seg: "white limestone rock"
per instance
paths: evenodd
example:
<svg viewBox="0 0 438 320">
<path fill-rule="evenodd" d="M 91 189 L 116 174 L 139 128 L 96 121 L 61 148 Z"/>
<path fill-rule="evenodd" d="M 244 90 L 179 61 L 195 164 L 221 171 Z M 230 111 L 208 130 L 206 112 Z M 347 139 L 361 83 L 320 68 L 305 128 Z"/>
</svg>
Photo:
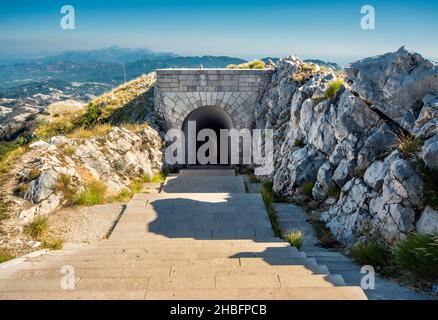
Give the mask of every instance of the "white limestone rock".
<svg viewBox="0 0 438 320">
<path fill-rule="evenodd" d="M 421 156 L 425 163 L 428 168 L 434 169 L 438 168 L 438 135 L 436 135 L 425 142 L 422 148 Z"/>
<path fill-rule="evenodd" d="M 340 187 L 344 186 L 351 178 L 353 174 L 356 167 L 356 163 L 353 159 L 353 161 L 349 161 L 343 158 L 335 170 L 332 177 L 333 181 Z"/>
<path fill-rule="evenodd" d="M 389 156 L 382 161 L 376 161 L 370 165 L 366 171 L 365 170 L 364 176 L 364 180 L 367 185 L 372 188 L 377 192 L 381 192 L 385 177 L 389 171 L 391 164 L 395 161 L 401 159 L 401 154 L 397 151 L 393 151 Z"/>
<path fill-rule="evenodd" d="M 415 207 L 420 206 L 422 198 L 423 188 L 423 182 L 419 175 L 408 161 L 402 159 L 398 159 L 391 163 L 387 174 L 384 179 L 382 190 L 382 196 L 388 204 L 402 204 L 406 207 Z"/>
<path fill-rule="evenodd" d="M 33 203 L 39 203 L 48 198 L 52 194 L 54 190 L 53 190 L 58 180 L 59 176 L 54 170 L 46 170 L 41 173 L 39 177 L 29 183 L 29 188 L 25 195 L 25 199 L 30 201 Z"/>
<path fill-rule="evenodd" d="M 425 208 L 425 209 L 418 220 L 416 224 L 416 227 L 417 233 L 422 234 L 438 234 L 438 210 L 434 210 L 429 206 Z"/>
<path fill-rule="evenodd" d="M 419 54 L 407 50 L 406 48 L 402 47 L 398 51 L 374 57 L 368 58 L 352 63 L 345 68 L 347 79 L 353 90 L 357 91 L 360 95 L 372 103 L 387 116 L 400 124 L 403 122 L 404 117 L 416 107 L 417 101 L 421 101 L 425 95 L 438 91 L 438 65 L 424 58 Z"/>
<path fill-rule="evenodd" d="M 319 168 L 317 176 L 317 180 L 312 191 L 313 198 L 317 200 L 324 200 L 327 196 L 327 192 L 330 187 L 334 185 L 333 181 L 331 177 L 333 173 L 333 170 L 331 166 L 330 162 L 326 162 Z"/>
</svg>

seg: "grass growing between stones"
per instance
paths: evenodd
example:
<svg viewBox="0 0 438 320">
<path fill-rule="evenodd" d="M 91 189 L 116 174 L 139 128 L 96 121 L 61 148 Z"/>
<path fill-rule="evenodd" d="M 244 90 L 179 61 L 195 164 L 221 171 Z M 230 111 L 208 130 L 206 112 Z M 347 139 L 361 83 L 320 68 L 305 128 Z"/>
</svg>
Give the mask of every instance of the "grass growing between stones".
<svg viewBox="0 0 438 320">
<path fill-rule="evenodd" d="M 278 223 L 276 214 L 274 209 L 273 204 L 278 197 L 272 189 L 273 185 L 271 181 L 265 181 L 262 185 L 261 193 L 265 206 L 266 207 L 271 224 L 274 231 L 275 236 L 281 238 L 282 234 L 281 230 Z"/>
<path fill-rule="evenodd" d="M 64 240 L 59 238 L 47 238 L 49 239 L 45 239 L 42 243 L 42 247 L 47 249 L 54 250 L 60 250 L 62 249 L 64 244 Z"/>
<path fill-rule="evenodd" d="M 295 73 L 294 73 L 293 77 L 292 77 L 294 81 L 300 84 L 303 84 L 312 78 L 315 73 L 316 75 L 316 73 L 318 69 L 317 65 L 313 64 L 304 63 L 300 65 L 300 70 Z"/>
<path fill-rule="evenodd" d="M 33 221 L 25 226 L 23 230 L 25 234 L 26 234 L 30 236 L 34 239 L 36 240 L 40 240 L 45 235 L 48 230 L 49 226 L 49 221 L 47 217 L 41 216 L 36 216 Z"/>
<path fill-rule="evenodd" d="M 15 257 L 12 253 L 11 251 L 4 249 L 0 249 L 0 263 L 4 263 L 5 262 L 14 259 Z"/>
<path fill-rule="evenodd" d="M 101 204 L 105 199 L 107 188 L 104 183 L 100 181 L 94 180 L 87 184 L 84 191 L 77 196 L 75 198 L 73 202 L 76 205 L 80 205 L 89 206 Z"/>
<path fill-rule="evenodd" d="M 335 185 L 331 185 L 333 186 L 329 186 L 327 190 L 327 195 L 330 199 L 331 198 L 339 199 L 341 193 L 341 189 Z"/>
<path fill-rule="evenodd" d="M 81 127 L 68 134 L 67 137 L 73 139 L 86 139 L 94 137 L 99 137 L 103 136 L 107 134 L 111 131 L 112 127 L 110 124 L 101 124 L 89 129 L 88 129 L 84 127 Z"/>
<path fill-rule="evenodd" d="M 416 157 L 416 154 L 422 146 L 423 145 L 423 141 L 421 139 L 407 134 L 401 133 L 397 138 L 395 142 L 394 143 L 393 147 L 399 150 L 402 154 L 406 156 L 407 158 L 412 159 Z"/>
<path fill-rule="evenodd" d="M 301 186 L 300 191 L 301 194 L 310 197 L 312 197 L 312 191 L 314 187 L 314 182 L 308 182 Z"/>
<path fill-rule="evenodd" d="M 318 103 L 322 101 L 333 99 L 341 88 L 345 82 L 341 79 L 337 79 L 330 82 L 323 95 L 317 96 L 312 99 L 315 103 Z"/>
<path fill-rule="evenodd" d="M 290 230 L 283 234 L 283 239 L 290 243 L 292 247 L 294 247 L 298 249 L 300 249 L 303 243 L 303 238 L 302 240 L 303 234 L 301 230 Z"/>
<path fill-rule="evenodd" d="M 395 260 L 398 265 L 404 269 L 424 279 L 433 281 L 438 279 L 438 235 L 426 235 L 414 234 L 398 244 L 394 252 Z"/>
<path fill-rule="evenodd" d="M 144 176 L 140 179 L 145 183 L 163 183 L 165 180 L 167 176 L 167 173 L 165 172 L 160 172 L 162 173 L 155 174 L 151 176 L 147 176 L 147 175 Z"/>
<path fill-rule="evenodd" d="M 294 142 L 293 147 L 302 148 L 305 146 L 305 145 L 302 139 L 297 138 L 297 139 L 294 140 Z"/>
</svg>

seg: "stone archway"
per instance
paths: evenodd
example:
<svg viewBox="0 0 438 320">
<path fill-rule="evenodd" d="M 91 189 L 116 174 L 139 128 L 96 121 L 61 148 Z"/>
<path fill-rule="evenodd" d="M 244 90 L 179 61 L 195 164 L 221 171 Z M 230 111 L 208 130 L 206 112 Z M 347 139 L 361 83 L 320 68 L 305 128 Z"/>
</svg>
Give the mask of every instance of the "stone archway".
<svg viewBox="0 0 438 320">
<path fill-rule="evenodd" d="M 155 90 L 155 113 L 163 125 L 163 129 L 168 130 L 174 128 L 180 128 L 188 115 L 196 109 L 206 106 L 215 106 L 225 111 L 231 118 L 235 129 L 252 128 L 256 106 L 259 104 L 273 70 L 227 69 L 162 69 L 156 71 L 157 79 Z"/>
</svg>

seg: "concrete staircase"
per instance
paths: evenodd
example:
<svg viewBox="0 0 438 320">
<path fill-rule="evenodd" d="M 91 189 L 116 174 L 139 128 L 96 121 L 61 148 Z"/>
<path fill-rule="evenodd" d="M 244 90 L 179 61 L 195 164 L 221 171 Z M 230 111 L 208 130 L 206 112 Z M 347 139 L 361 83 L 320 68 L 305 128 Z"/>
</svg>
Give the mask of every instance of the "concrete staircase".
<svg viewBox="0 0 438 320">
<path fill-rule="evenodd" d="M 330 273 L 325 265 L 318 264 L 317 260 L 299 251 L 273 235 L 272 229 L 260 194 L 244 193 L 243 180 L 231 171 L 222 170 L 196 171 L 187 170 L 168 178 L 161 192 L 156 190 L 156 185 L 146 186 L 145 193 L 139 193 L 131 200 L 109 239 L 90 244 L 70 244 L 60 251 L 53 251 L 0 265 L 0 299 L 231 299 L 366 299 L 362 289 L 345 285 L 343 278 L 339 275 Z M 73 267 L 75 274 L 75 289 L 66 291 L 61 285 L 65 276 L 60 270 L 67 265 Z"/>
</svg>

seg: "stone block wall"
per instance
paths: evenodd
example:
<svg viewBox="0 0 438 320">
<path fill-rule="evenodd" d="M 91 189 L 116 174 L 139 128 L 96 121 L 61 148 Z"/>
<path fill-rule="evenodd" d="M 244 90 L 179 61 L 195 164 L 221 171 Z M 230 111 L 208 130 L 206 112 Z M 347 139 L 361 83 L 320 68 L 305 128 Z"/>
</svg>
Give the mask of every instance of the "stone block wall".
<svg viewBox="0 0 438 320">
<path fill-rule="evenodd" d="M 233 122 L 234 128 L 251 128 L 254 120 L 254 112 L 266 88 L 272 74 L 272 70 L 212 69 L 164 69 L 156 71 L 157 81 L 155 89 L 155 110 L 158 117 L 162 120 L 166 129 L 177 128 L 181 129 L 185 118 L 194 110 L 201 107 L 212 106 L 220 108 L 227 112 Z"/>
</svg>

